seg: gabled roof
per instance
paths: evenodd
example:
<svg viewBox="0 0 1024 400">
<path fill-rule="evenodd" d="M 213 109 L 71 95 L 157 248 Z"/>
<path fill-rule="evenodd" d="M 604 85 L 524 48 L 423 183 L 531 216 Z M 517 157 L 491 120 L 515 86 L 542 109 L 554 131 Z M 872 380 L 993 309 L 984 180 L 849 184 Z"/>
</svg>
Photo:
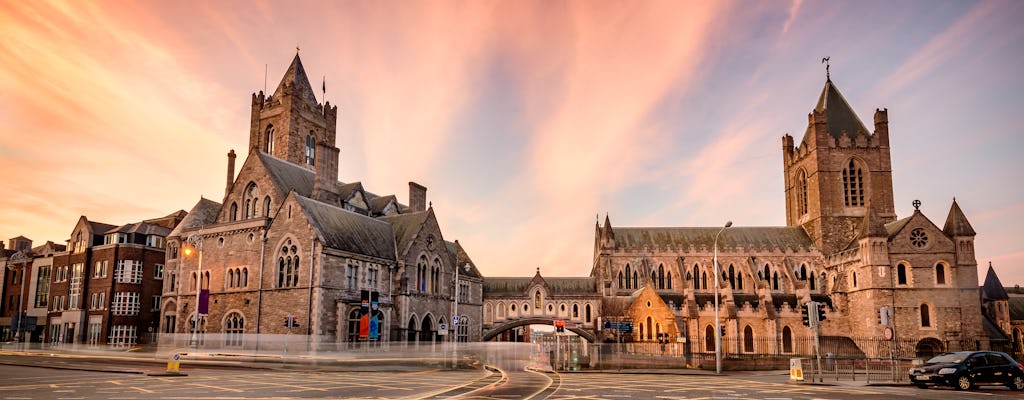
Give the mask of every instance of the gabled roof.
<svg viewBox="0 0 1024 400">
<path fill-rule="evenodd" d="M 310 224 L 314 227 L 326 246 L 331 248 L 382 259 L 395 260 L 395 244 L 390 225 L 388 223 L 305 197 L 295 195 L 296 200 L 308 217 Z"/>
<path fill-rule="evenodd" d="M 379 220 L 386 222 L 391 224 L 392 229 L 397 246 L 397 250 L 400 256 L 403 255 L 415 236 L 420 231 L 427 216 L 429 211 L 427 211 L 380 217 Z"/>
<path fill-rule="evenodd" d="M 1011 320 L 1024 320 L 1024 297 L 1013 296 L 1015 297 L 1010 297 L 1008 302 L 1009 306 L 1009 312 Z"/>
<path fill-rule="evenodd" d="M 445 241 L 448 251 L 455 256 L 457 268 L 462 268 L 458 271 L 462 275 L 479 278 L 483 278 L 482 274 L 479 271 L 475 264 L 468 255 L 468 254 L 458 242 L 453 242 Z M 469 267 L 467 271 L 466 267 L 467 263 Z"/>
<path fill-rule="evenodd" d="M 295 190 L 300 196 L 307 197 L 311 196 L 314 184 L 315 176 L 315 172 L 302 167 L 261 152 L 256 151 L 258 160 L 263 163 L 267 171 L 275 183 L 282 197 L 286 196 L 290 190 Z"/>
<path fill-rule="evenodd" d="M 943 229 L 944 233 L 951 237 L 956 236 L 975 236 L 976 233 L 960 208 L 954 198 Z"/>
<path fill-rule="evenodd" d="M 981 295 L 983 300 L 1007 300 L 1009 297 L 1005 289 L 1001 283 L 990 262 L 984 283 L 981 289 Z"/>
<path fill-rule="evenodd" d="M 306 73 L 304 69 L 298 53 L 296 54 L 275 91 L 273 97 L 278 98 L 283 94 L 285 86 L 292 86 L 292 93 L 313 106 L 317 106 L 318 104 Z"/>
<path fill-rule="evenodd" d="M 994 322 L 984 313 L 982 313 L 983 330 L 987 336 L 991 339 L 1002 340 L 1008 340 L 1010 339 L 1004 331 Z"/>
<path fill-rule="evenodd" d="M 97 222 L 92 221 L 88 221 L 89 227 L 93 234 L 102 234 L 116 227 L 115 225 Z"/>
<path fill-rule="evenodd" d="M 913 216 L 907 217 L 885 224 L 885 228 L 888 233 L 888 237 L 892 238 L 900 232 L 903 228 L 910 220 Z"/>
<path fill-rule="evenodd" d="M 386 195 L 388 196 L 372 197 L 367 196 L 371 212 L 378 215 L 383 213 L 384 210 L 391 201 L 394 201 L 396 205 L 396 212 L 397 210 L 398 202 L 396 196 L 392 195 Z"/>
<path fill-rule="evenodd" d="M 358 191 L 362 191 L 365 192 L 362 186 L 361 182 L 351 182 L 353 183 L 343 184 L 339 186 L 338 191 L 339 196 L 342 200 L 346 201 Z"/>
<path fill-rule="evenodd" d="M 867 134 L 871 133 L 862 122 L 849 104 L 830 79 L 828 79 L 825 84 L 817 102 L 815 106 L 814 111 L 821 113 L 825 113 L 827 120 L 827 127 L 831 136 L 838 141 L 844 130 L 851 139 L 859 132 Z M 808 128 L 803 139 L 804 144 L 810 142 L 810 125 Z"/>
<path fill-rule="evenodd" d="M 185 230 L 213 224 L 221 208 L 221 204 L 211 200 L 207 199 L 201 197 L 199 201 L 178 225 L 166 236 L 181 236 L 181 232 Z"/>
<path fill-rule="evenodd" d="M 120 226 L 109 230 L 105 232 L 106 234 L 113 233 L 133 233 L 147 235 L 154 235 L 167 236 L 167 234 L 171 232 L 171 229 L 161 226 L 144 222 L 138 222 Z"/>
<path fill-rule="evenodd" d="M 691 245 L 697 248 L 703 246 L 709 249 L 713 247 L 715 235 L 720 231 L 721 227 L 680 227 L 672 228 L 661 227 L 657 228 L 613 228 L 616 248 L 633 248 L 645 245 L 649 247 L 670 246 L 678 247 Z M 724 230 L 718 240 L 719 248 L 728 248 L 740 246 L 747 248 L 770 248 L 774 247 L 783 248 L 800 248 L 808 250 L 813 249 L 813 244 L 802 227 L 734 227 Z"/>
</svg>

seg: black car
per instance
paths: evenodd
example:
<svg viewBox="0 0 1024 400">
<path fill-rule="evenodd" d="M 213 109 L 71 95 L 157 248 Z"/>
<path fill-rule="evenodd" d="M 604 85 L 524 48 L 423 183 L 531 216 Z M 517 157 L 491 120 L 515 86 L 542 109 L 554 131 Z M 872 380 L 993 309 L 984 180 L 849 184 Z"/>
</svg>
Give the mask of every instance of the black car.
<svg viewBox="0 0 1024 400">
<path fill-rule="evenodd" d="M 951 386 L 960 390 L 966 390 L 979 385 L 1005 385 L 1015 390 L 1024 390 L 1024 368 L 1005 353 L 990 351 L 966 351 L 942 354 L 932 358 L 922 365 L 916 366 L 910 369 L 909 374 L 911 383 L 921 388 L 931 385 Z"/>
</svg>

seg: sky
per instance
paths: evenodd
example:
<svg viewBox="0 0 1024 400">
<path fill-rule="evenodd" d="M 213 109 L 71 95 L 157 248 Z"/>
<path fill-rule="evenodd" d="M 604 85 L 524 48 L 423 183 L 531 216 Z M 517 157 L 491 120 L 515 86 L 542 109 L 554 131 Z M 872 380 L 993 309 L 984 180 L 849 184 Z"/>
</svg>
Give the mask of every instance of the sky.
<svg viewBox="0 0 1024 400">
<path fill-rule="evenodd" d="M 219 201 L 223 195 L 227 151 L 247 152 L 251 93 L 275 88 L 297 49 L 314 88 L 328 87 L 317 98 L 338 106 L 339 180 L 360 181 L 367 190 L 407 201 L 409 180 L 425 185 L 447 241 L 459 239 L 485 276 L 530 276 L 538 266 L 545 276 L 587 276 L 593 262 L 594 222 L 608 214 L 613 226 L 720 226 L 729 219 L 737 226 L 785 226 L 781 137 L 788 133 L 800 138 L 826 78 L 822 57 L 830 57 L 832 80 L 868 127 L 876 107 L 889 109 L 895 207 L 899 218 L 911 215 L 915 198 L 922 202 L 921 211 L 941 228 L 954 197 L 974 227 L 980 275 L 991 262 L 1006 286 L 1024 282 L 1024 161 L 1024 23 L 1024 2 L 1018 1 L 469 1 L 85 1 L 59 2 L 0 0 L 0 239 L 24 235 L 39 243 L 66 241 L 79 217 L 118 225 L 190 209 L 201 196 Z"/>
</svg>

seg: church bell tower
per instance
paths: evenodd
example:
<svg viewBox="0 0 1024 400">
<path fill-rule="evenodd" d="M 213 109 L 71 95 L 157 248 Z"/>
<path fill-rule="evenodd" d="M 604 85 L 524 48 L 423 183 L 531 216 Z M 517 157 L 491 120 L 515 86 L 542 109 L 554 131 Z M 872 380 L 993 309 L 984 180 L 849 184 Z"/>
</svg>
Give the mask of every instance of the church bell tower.
<svg viewBox="0 0 1024 400">
<path fill-rule="evenodd" d="M 268 97 L 261 91 L 252 95 L 250 134 L 249 146 L 250 151 L 259 151 L 304 167 L 316 171 L 317 158 L 333 156 L 335 165 L 337 161 L 336 131 L 337 107 L 327 103 L 319 104 L 297 52 L 291 63 L 273 94 Z M 325 149 L 317 150 L 318 145 L 323 145 Z"/>
<path fill-rule="evenodd" d="M 782 137 L 787 226 L 802 226 L 822 253 L 828 255 L 842 251 L 853 245 L 869 213 L 873 211 L 882 224 L 895 220 L 887 113 L 887 109 L 876 109 L 874 116 L 874 132 L 869 132 L 829 77 L 826 81 L 815 107 L 808 115 L 808 124 L 802 140 L 797 144 L 789 133 Z"/>
</svg>

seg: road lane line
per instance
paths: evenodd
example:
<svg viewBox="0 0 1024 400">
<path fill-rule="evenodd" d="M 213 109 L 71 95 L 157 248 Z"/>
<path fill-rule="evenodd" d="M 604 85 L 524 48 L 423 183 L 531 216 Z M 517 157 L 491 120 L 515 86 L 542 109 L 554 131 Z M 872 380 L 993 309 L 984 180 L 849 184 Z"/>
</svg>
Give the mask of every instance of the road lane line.
<svg viewBox="0 0 1024 400">
<path fill-rule="evenodd" d="M 131 386 L 130 388 L 138 390 L 145 393 L 155 393 L 155 391 L 149 390 L 143 388 Z"/>
<path fill-rule="evenodd" d="M 243 393 L 246 391 L 237 389 L 221 387 L 217 386 L 198 383 L 188 383 L 188 385 L 204 387 L 217 390 L 228 391 L 239 393 Z"/>
</svg>

